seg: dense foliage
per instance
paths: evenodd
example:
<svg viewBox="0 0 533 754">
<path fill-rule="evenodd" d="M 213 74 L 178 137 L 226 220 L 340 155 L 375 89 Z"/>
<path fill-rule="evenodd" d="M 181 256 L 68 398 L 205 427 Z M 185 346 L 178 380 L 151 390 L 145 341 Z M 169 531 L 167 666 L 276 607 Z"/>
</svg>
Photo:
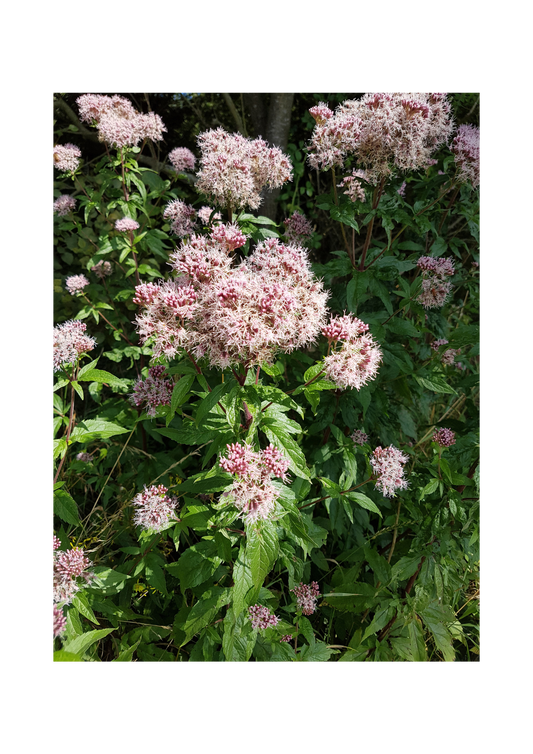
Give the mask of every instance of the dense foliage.
<svg viewBox="0 0 533 754">
<path fill-rule="evenodd" d="M 54 658 L 63 661 L 470 661 L 479 659 L 479 157 L 477 95 L 295 95 L 287 148 L 282 149 L 255 137 L 243 100 L 235 117 L 221 95 L 147 95 L 141 96 L 56 95 L 54 410 Z M 279 191 L 275 217 L 261 215 L 261 202 L 271 188 Z"/>
</svg>

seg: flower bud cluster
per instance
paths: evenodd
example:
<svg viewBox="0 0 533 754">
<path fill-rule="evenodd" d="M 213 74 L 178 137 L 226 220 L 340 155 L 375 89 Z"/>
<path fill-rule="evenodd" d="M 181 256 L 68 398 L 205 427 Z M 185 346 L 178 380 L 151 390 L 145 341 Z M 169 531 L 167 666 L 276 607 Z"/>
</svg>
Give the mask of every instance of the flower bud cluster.
<svg viewBox="0 0 533 754">
<path fill-rule="evenodd" d="M 53 152 L 54 166 L 59 170 L 63 172 L 73 172 L 78 168 L 82 151 L 76 146 L 68 142 L 67 144 L 54 146 Z"/>
<path fill-rule="evenodd" d="M 58 538 L 54 536 L 53 579 L 53 599 L 55 603 L 69 604 L 77 592 L 92 579 L 92 574 L 89 570 L 92 564 L 90 560 L 85 554 L 83 549 L 76 547 L 70 550 L 62 551 L 57 551 L 61 544 Z"/>
<path fill-rule="evenodd" d="M 290 243 L 297 243 L 300 241 L 311 237 L 313 233 L 313 228 L 311 224 L 304 215 L 298 212 L 294 212 L 290 217 L 284 220 L 285 228 L 285 236 Z"/>
<path fill-rule="evenodd" d="M 86 286 L 89 285 L 89 281 L 85 275 L 81 274 L 68 277 L 65 281 L 65 286 L 68 291 L 72 296 L 83 291 Z"/>
<path fill-rule="evenodd" d="M 434 433 L 432 438 L 434 442 L 438 443 L 442 447 L 449 447 L 456 443 L 455 437 L 455 433 L 451 430 L 447 428 L 438 428 Z"/>
<path fill-rule="evenodd" d="M 463 124 L 459 126 L 450 150 L 454 153 L 456 165 L 458 169 L 458 180 L 461 182 L 471 182 L 474 188 L 478 187 L 480 180 L 480 129 L 472 125 Z"/>
<path fill-rule="evenodd" d="M 294 592 L 297 602 L 297 606 L 301 609 L 303 614 L 307 616 L 315 613 L 317 600 L 320 595 L 318 583 L 313 581 L 308 586 L 300 582 L 300 584 L 290 591 Z"/>
<path fill-rule="evenodd" d="M 270 627 L 274 627 L 278 624 L 279 619 L 276 615 L 272 614 L 268 608 L 259 604 L 257 604 L 248 608 L 248 617 L 252 624 L 252 628 L 255 629 L 262 630 Z"/>
<path fill-rule="evenodd" d="M 115 225 L 115 229 L 121 232 L 127 232 L 136 230 L 140 227 L 138 222 L 131 218 L 127 217 L 116 220 Z"/>
<path fill-rule="evenodd" d="M 89 94 L 84 94 L 76 100 L 79 110 L 81 121 L 93 124 L 97 127 L 99 140 L 117 148 L 128 146 L 137 146 L 139 142 L 148 139 L 159 142 L 163 137 L 163 133 L 167 130 L 160 116 L 152 112 L 144 114 L 137 112 L 129 100 L 118 95 L 113 96 Z"/>
<path fill-rule="evenodd" d="M 166 374 L 164 366 L 156 366 L 150 368 L 146 380 L 140 379 L 134 384 L 134 391 L 130 399 L 132 403 L 138 407 L 144 403 L 148 404 L 146 410 L 148 415 L 153 417 L 156 413 L 156 408 L 161 405 L 170 405 L 174 384 L 172 380 Z"/>
<path fill-rule="evenodd" d="M 58 371 L 61 367 L 65 367 L 76 362 L 81 355 L 93 349 L 96 345 L 95 339 L 84 334 L 87 328 L 86 324 L 78 320 L 64 322 L 54 328 L 53 351 L 54 371 Z"/>
<path fill-rule="evenodd" d="M 451 283 L 446 281 L 445 278 L 453 275 L 455 271 L 453 261 L 449 258 L 435 258 L 426 256 L 422 256 L 417 260 L 417 265 L 422 271 L 422 289 L 416 300 L 426 308 L 434 308 L 443 306 L 452 288 Z"/>
<path fill-rule="evenodd" d="M 368 441 L 368 435 L 364 431 L 360 430 L 355 430 L 350 437 L 356 445 L 362 445 Z"/>
<path fill-rule="evenodd" d="M 60 216 L 65 216 L 75 209 L 77 202 L 75 198 L 68 195 L 60 195 L 54 202 L 53 207 L 54 213 Z"/>
<path fill-rule="evenodd" d="M 187 171 L 194 171 L 196 160 L 195 156 L 187 147 L 177 147 L 170 152 L 168 156 L 169 161 L 177 172 L 179 173 Z"/>
</svg>

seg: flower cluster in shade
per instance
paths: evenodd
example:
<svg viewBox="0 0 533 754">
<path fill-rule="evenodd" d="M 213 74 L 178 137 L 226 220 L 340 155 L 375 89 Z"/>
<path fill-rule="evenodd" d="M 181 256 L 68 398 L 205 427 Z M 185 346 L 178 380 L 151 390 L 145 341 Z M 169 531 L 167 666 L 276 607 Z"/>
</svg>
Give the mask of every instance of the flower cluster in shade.
<svg viewBox="0 0 533 754">
<path fill-rule="evenodd" d="M 458 169 L 457 178 L 461 183 L 467 182 L 471 182 L 475 189 L 480 183 L 480 132 L 478 127 L 472 125 L 464 124 L 458 127 L 457 132 L 452 144 L 451 149 L 455 156 L 455 162 Z"/>
<path fill-rule="evenodd" d="M 327 293 L 312 272 L 306 251 L 300 247 L 281 243 L 278 239 L 268 239 L 258 244 L 252 254 L 233 267 L 233 251 L 245 244 L 246 238 L 236 225 L 220 224 L 211 229 L 209 236 L 192 235 L 169 259 L 178 276 L 175 280 L 160 284 L 147 283 L 137 286 L 134 302 L 144 307 L 136 319 L 142 343 L 152 337 L 154 356 L 174 357 L 179 348 L 185 348 L 197 358 L 206 357 L 210 364 L 223 369 L 241 362 L 249 366 L 272 363 L 278 351 L 288 352 L 314 342 L 325 321 Z"/>
<path fill-rule="evenodd" d="M 79 109 L 80 120 L 97 126 L 99 140 L 117 148 L 136 146 L 142 141 L 146 140 L 159 141 L 163 139 L 163 133 L 167 130 L 160 116 L 152 112 L 144 114 L 137 112 L 130 101 L 119 95 L 112 96 L 91 94 L 81 95 L 76 101 Z"/>
<path fill-rule="evenodd" d="M 338 185 L 339 188 L 345 188 L 344 193 L 349 197 L 352 202 L 359 201 L 364 202 L 366 198 L 365 189 L 360 180 L 368 181 L 366 170 L 358 169 L 353 169 L 351 175 L 344 178 L 342 180 Z"/>
<path fill-rule="evenodd" d="M 290 642 L 292 639 L 292 635 L 290 634 L 286 634 L 280 638 L 280 642 Z"/>
<path fill-rule="evenodd" d="M 145 486 L 144 491 L 138 494 L 133 498 L 132 503 L 135 509 L 134 523 L 140 526 L 144 530 L 156 532 L 161 532 L 166 525 L 170 521 L 175 518 L 178 504 L 178 499 L 172 495 L 167 495 L 168 489 L 162 485 L 152 486 L 148 487 Z"/>
<path fill-rule="evenodd" d="M 360 430 L 355 430 L 350 437 L 356 445 L 362 445 L 368 441 L 368 435 L 364 431 Z"/>
<path fill-rule="evenodd" d="M 201 152 L 200 168 L 196 188 L 219 206 L 233 210 L 246 207 L 257 209 L 262 200 L 260 194 L 264 187 L 274 188 L 280 187 L 288 180 L 292 179 L 292 165 L 288 157 L 277 147 L 271 147 L 261 138 L 251 140 L 238 133 L 230 134 L 220 127 L 205 132 L 199 135 L 198 142 Z"/>
<path fill-rule="evenodd" d="M 76 146 L 68 142 L 67 144 L 54 146 L 53 151 L 54 166 L 59 170 L 63 172 L 73 172 L 78 168 L 82 151 Z"/>
<path fill-rule="evenodd" d="M 156 366 L 150 368 L 146 380 L 140 379 L 135 383 L 132 395 L 130 399 L 132 403 L 138 407 L 146 402 L 146 411 L 149 416 L 155 416 L 157 407 L 161 405 L 170 405 L 174 385 L 172 380 L 167 375 L 164 366 Z"/>
<path fill-rule="evenodd" d="M 74 197 L 67 195 L 61 195 L 54 201 L 53 208 L 54 213 L 60 216 L 65 216 L 75 209 L 77 201 Z"/>
<path fill-rule="evenodd" d="M 86 286 L 89 285 L 89 281 L 84 274 L 69 276 L 65 281 L 65 286 L 68 291 L 71 295 L 75 295 L 83 291 Z"/>
<path fill-rule="evenodd" d="M 93 349 L 96 345 L 95 339 L 85 334 L 87 328 L 86 324 L 78 320 L 73 320 L 60 324 L 54 328 L 53 343 L 53 350 L 54 372 L 60 369 L 76 362 L 81 355 Z"/>
<path fill-rule="evenodd" d="M 179 173 L 187 171 L 194 171 L 196 162 L 196 157 L 187 147 L 177 147 L 170 152 L 168 156 L 169 161 L 177 172 Z"/>
<path fill-rule="evenodd" d="M 206 226 L 208 225 L 212 214 L 212 221 L 221 221 L 222 217 L 220 213 L 215 211 L 215 209 L 208 206 L 202 206 L 197 212 L 198 219 Z"/>
<path fill-rule="evenodd" d="M 461 349 L 448 349 L 441 355 L 441 360 L 444 365 L 454 365 L 455 356 L 461 354 Z M 435 352 L 439 350 L 440 347 L 448 344 L 448 340 L 444 339 L 439 339 L 431 342 L 431 347 Z M 459 364 L 455 365 L 459 368 L 464 368 Z"/>
<path fill-rule="evenodd" d="M 248 617 L 252 624 L 252 628 L 255 629 L 262 630 L 270 627 L 274 627 L 278 624 L 279 619 L 276 615 L 271 613 L 268 607 L 263 606 L 259 604 L 256 604 L 248 608 Z"/>
<path fill-rule="evenodd" d="M 192 233 L 196 224 L 196 211 L 193 207 L 178 199 L 168 202 L 165 208 L 163 215 L 164 219 L 169 220 L 171 232 L 179 237 L 183 237 Z"/>
<path fill-rule="evenodd" d="M 336 384 L 340 388 L 354 387 L 358 390 L 376 377 L 382 358 L 382 353 L 379 346 L 368 332 L 369 326 L 353 315 L 344 315 L 340 317 L 332 316 L 328 324 L 322 328 L 322 332 L 334 350 L 324 359 L 325 377 Z"/>
<path fill-rule="evenodd" d="M 76 455 L 76 460 L 83 462 L 88 463 L 92 461 L 92 454 L 85 452 L 81 452 Z"/>
<path fill-rule="evenodd" d="M 108 276 L 112 275 L 112 265 L 110 261 L 104 260 L 100 260 L 97 264 L 91 267 L 91 272 L 93 272 L 99 279 L 103 279 Z"/>
<path fill-rule="evenodd" d="M 318 169 L 328 169 L 335 166 L 342 166 L 349 156 L 355 157 L 358 165 L 366 170 L 366 181 L 375 185 L 380 179 L 388 176 L 396 169 L 407 171 L 426 167 L 433 152 L 449 138 L 453 129 L 451 106 L 445 93 L 376 93 L 364 95 L 361 99 L 344 101 L 334 112 L 321 103 L 309 111 L 317 121 L 311 138 L 309 160 L 312 167 Z"/>
<path fill-rule="evenodd" d="M 313 233 L 313 227 L 307 218 L 302 214 L 296 211 L 291 216 L 284 220 L 285 230 L 285 236 L 290 243 L 298 243 L 311 237 Z"/>
<path fill-rule="evenodd" d="M 435 430 L 433 435 L 432 440 L 442 447 L 449 447 L 456 443 L 455 437 L 455 433 L 448 428 L 439 428 Z"/>
<path fill-rule="evenodd" d="M 417 297 L 417 301 L 422 304 L 425 308 L 433 308 L 442 307 L 446 301 L 452 288 L 451 283 L 445 279 L 455 273 L 453 261 L 449 258 L 437 258 L 426 256 L 422 256 L 417 260 L 417 265 L 422 271 L 422 288 L 420 293 Z"/>
<path fill-rule="evenodd" d="M 140 227 L 138 222 L 133 219 L 128 217 L 124 217 L 116 220 L 115 225 L 115 229 L 121 232 L 127 232 L 136 230 Z"/>
<path fill-rule="evenodd" d="M 66 617 L 64 614 L 62 609 L 58 605 L 54 603 L 53 606 L 53 633 L 54 639 L 62 634 L 63 634 L 66 629 Z"/>
<path fill-rule="evenodd" d="M 93 578 L 90 570 L 92 563 L 83 550 L 78 547 L 63 551 L 58 551 L 61 544 L 60 540 L 54 534 L 53 580 L 53 603 L 69 604 L 77 592 Z"/>
<path fill-rule="evenodd" d="M 380 490 L 385 497 L 394 497 L 396 490 L 407 489 L 408 483 L 404 476 L 404 465 L 408 460 L 408 456 L 404 454 L 398 449 L 392 445 L 386 448 L 377 447 L 370 458 L 370 463 L 372 467 L 377 489 Z"/>
<path fill-rule="evenodd" d="M 237 477 L 229 489 L 223 493 L 223 497 L 240 511 L 242 519 L 249 524 L 259 519 L 268 519 L 273 512 L 278 494 L 271 481 L 275 476 L 286 482 L 288 478 L 287 471 L 289 467 L 289 461 L 276 447 L 270 444 L 265 450 L 254 451 L 252 447 L 246 444 L 235 443 L 227 445 L 227 455 L 219 460 L 221 468 Z"/>
<path fill-rule="evenodd" d="M 314 613 L 316 609 L 316 604 L 320 593 L 318 583 L 313 581 L 308 585 L 301 583 L 290 591 L 294 592 L 297 602 L 297 607 L 302 610 L 303 615 L 310 615 Z"/>
</svg>

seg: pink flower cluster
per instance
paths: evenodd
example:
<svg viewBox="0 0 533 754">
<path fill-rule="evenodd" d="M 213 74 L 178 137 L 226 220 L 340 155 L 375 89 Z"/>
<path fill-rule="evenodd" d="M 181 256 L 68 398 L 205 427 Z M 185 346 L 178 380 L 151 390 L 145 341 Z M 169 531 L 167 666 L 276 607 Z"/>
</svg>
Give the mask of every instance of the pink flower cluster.
<svg viewBox="0 0 533 754">
<path fill-rule="evenodd" d="M 315 169 L 328 169 L 336 165 L 342 166 L 348 156 L 353 155 L 359 164 L 367 170 L 367 180 L 374 185 L 383 177 L 389 176 L 395 168 L 402 170 L 414 170 L 427 166 L 431 153 L 447 140 L 452 131 L 451 107 L 445 94 L 421 93 L 414 94 L 406 93 L 378 93 L 364 95 L 360 100 L 349 100 L 339 105 L 334 114 L 320 102 L 321 112 L 311 113 L 317 120 L 311 139 L 309 162 Z"/>
<path fill-rule="evenodd" d="M 159 115 L 152 112 L 144 114 L 138 113 L 129 100 L 118 95 L 111 96 L 103 95 L 87 94 L 79 97 L 76 101 L 79 108 L 80 120 L 97 126 L 99 140 L 117 148 L 128 146 L 136 146 L 141 141 L 148 139 L 159 142 L 163 137 L 163 132 L 168 131 Z"/>
<path fill-rule="evenodd" d="M 458 169 L 458 180 L 461 182 L 471 182 L 474 188 L 478 186 L 480 182 L 480 129 L 472 125 L 460 125 L 452 144 L 451 151 L 454 152 L 456 165 Z"/>
<path fill-rule="evenodd" d="M 68 195 L 60 195 L 54 202 L 53 207 L 54 213 L 60 216 L 64 216 L 68 214 L 75 209 L 77 202 L 75 198 Z"/>
<path fill-rule="evenodd" d="M 297 243 L 301 240 L 306 239 L 311 237 L 313 233 L 313 228 L 311 224 L 304 215 L 298 212 L 294 212 L 289 218 L 284 220 L 285 228 L 285 236 L 290 243 Z"/>
<path fill-rule="evenodd" d="M 287 472 L 290 463 L 281 452 L 274 446 L 270 445 L 264 450 L 254 451 L 251 446 L 237 443 L 227 445 L 227 456 L 220 459 L 219 464 L 225 471 L 234 474 L 238 477 L 229 490 L 225 492 L 223 496 L 241 511 L 241 516 L 248 524 L 260 519 L 267 519 L 273 511 L 277 494 L 275 487 L 271 483 L 271 479 L 276 476 L 284 481 L 288 479 Z"/>
<path fill-rule="evenodd" d="M 368 441 L 368 435 L 364 431 L 360 430 L 355 430 L 351 436 L 350 436 L 353 441 L 355 445 L 362 445 Z"/>
<path fill-rule="evenodd" d="M 404 454 L 392 445 L 384 449 L 379 446 L 374 450 L 370 460 L 376 483 L 376 488 L 381 491 L 385 497 L 394 497 L 396 489 L 406 489 L 409 483 L 403 478 L 404 471 L 403 466 L 408 460 L 408 456 Z"/>
<path fill-rule="evenodd" d="M 162 485 L 152 486 L 148 488 L 145 487 L 143 492 L 136 495 L 132 500 L 132 504 L 136 509 L 134 520 L 135 524 L 141 526 L 143 530 L 148 530 L 156 532 L 160 532 L 169 521 L 175 517 L 178 501 L 176 497 L 172 495 L 167 495 L 168 489 Z"/>
<path fill-rule="evenodd" d="M 443 354 L 441 360 L 444 365 L 453 365 L 454 363 L 455 357 L 461 353 L 461 349 L 447 349 Z"/>
<path fill-rule="evenodd" d="M 76 146 L 68 142 L 67 144 L 54 146 L 53 152 L 54 166 L 59 170 L 63 172 L 73 172 L 78 168 L 82 151 Z"/>
<path fill-rule="evenodd" d="M 76 547 L 70 550 L 62 551 L 57 551 L 61 544 L 60 540 L 54 536 L 53 584 L 53 599 L 54 603 L 69 604 L 74 596 L 80 589 L 84 585 L 91 581 L 93 575 L 89 570 L 92 564 L 90 560 L 85 554 L 83 549 Z M 78 579 L 82 579 L 81 583 Z"/>
<path fill-rule="evenodd" d="M 65 630 L 67 621 L 62 609 L 54 603 L 53 608 L 53 634 L 54 638 L 60 636 Z"/>
<path fill-rule="evenodd" d="M 92 455 L 89 453 L 85 452 L 81 452 L 76 455 L 76 460 L 83 462 L 88 463 L 92 461 Z"/>
<path fill-rule="evenodd" d="M 177 147 L 169 153 L 168 158 L 175 170 L 179 173 L 187 171 L 194 171 L 196 160 L 195 156 L 187 147 Z"/>
<path fill-rule="evenodd" d="M 238 133 L 230 134 L 220 127 L 199 134 L 198 141 L 202 154 L 196 189 L 212 199 L 218 205 L 232 210 L 247 206 L 256 209 L 261 203 L 261 191 L 266 186 L 273 188 L 282 186 L 284 182 L 292 178 L 292 165 L 288 157 L 277 147 L 271 147 L 261 138 L 250 140 Z"/>
<path fill-rule="evenodd" d="M 138 222 L 133 219 L 128 217 L 124 217 L 116 220 L 115 225 L 115 229 L 121 232 L 127 232 L 136 230 L 140 227 Z"/>
<path fill-rule="evenodd" d="M 252 624 L 252 628 L 255 629 L 262 630 L 270 627 L 274 627 L 278 624 L 279 619 L 276 615 L 272 614 L 268 608 L 259 604 L 257 604 L 248 608 L 248 617 Z"/>
<path fill-rule="evenodd" d="M 164 219 L 169 220 L 171 232 L 179 237 L 183 237 L 192 233 L 196 224 L 196 210 L 191 206 L 178 199 L 168 202 L 163 214 Z"/>
<path fill-rule="evenodd" d="M 152 417 L 155 416 L 157 406 L 164 405 L 170 405 L 174 384 L 172 380 L 166 374 L 164 366 L 156 366 L 150 368 L 146 380 L 140 379 L 134 385 L 134 391 L 130 399 L 133 404 L 139 407 L 145 402 L 147 405 L 147 414 Z"/>
<path fill-rule="evenodd" d="M 108 276 L 112 275 L 112 265 L 109 261 L 105 260 L 100 260 L 97 264 L 91 267 L 91 272 L 93 272 L 99 279 L 103 279 Z"/>
<path fill-rule="evenodd" d="M 65 281 L 65 286 L 70 294 L 74 295 L 83 291 L 84 288 L 88 285 L 90 281 L 82 274 L 68 277 Z"/>
<path fill-rule="evenodd" d="M 197 295 L 192 285 L 182 279 L 177 281 L 169 281 L 158 284 L 148 283 L 137 286 L 133 303 L 143 306 L 143 311 L 136 318 L 139 334 L 144 343 L 149 337 L 154 339 L 153 355 L 157 357 L 164 356 L 170 359 L 176 355 L 178 348 L 190 345 L 191 332 L 185 328 L 185 321 L 192 316 L 197 306 L 196 301 Z"/>
<path fill-rule="evenodd" d="M 213 214 L 212 221 L 221 221 L 222 217 L 220 213 L 216 211 L 213 215 L 214 209 L 208 206 L 203 206 L 197 211 L 197 215 L 199 219 L 204 225 L 208 225 L 212 214 Z"/>
<path fill-rule="evenodd" d="M 65 367 L 76 362 L 81 355 L 93 349 L 96 345 L 95 339 L 84 334 L 87 328 L 86 324 L 78 320 L 68 321 L 54 328 L 53 347 L 53 351 L 54 371 L 58 371 L 61 367 Z"/>
<path fill-rule="evenodd" d="M 456 443 L 455 437 L 455 433 L 451 430 L 447 428 L 438 428 L 434 433 L 432 438 L 434 442 L 438 443 L 442 447 L 449 447 Z"/>
<path fill-rule="evenodd" d="M 354 169 L 351 175 L 344 178 L 337 187 L 345 189 L 344 193 L 349 197 L 352 202 L 359 201 L 364 202 L 366 198 L 365 189 L 360 180 L 368 181 L 366 170 Z"/>
<path fill-rule="evenodd" d="M 405 194 L 406 184 L 405 180 L 397 191 L 398 194 L 403 197 Z"/>
<path fill-rule="evenodd" d="M 319 104 L 309 109 L 309 113 L 311 114 L 315 121 L 319 125 L 324 125 L 328 120 L 334 116 L 333 112 L 324 102 L 319 102 Z"/>
<path fill-rule="evenodd" d="M 294 592 L 297 600 L 297 606 L 301 609 L 303 614 L 307 616 L 315 613 L 317 600 L 320 595 L 318 583 L 313 581 L 308 586 L 300 582 L 300 584 L 290 591 Z"/>
<path fill-rule="evenodd" d="M 235 225 L 217 225 L 208 237 L 194 235 L 171 256 L 170 261 L 179 276 L 176 283 L 164 283 L 160 290 L 152 284 L 137 287 L 135 302 L 146 308 L 136 319 L 143 342 L 153 335 L 155 340 L 154 355 L 174 356 L 180 346 L 190 349 L 197 358 L 206 357 L 211 365 L 223 368 L 242 361 L 248 366 L 271 363 L 278 351 L 288 352 L 314 341 L 325 320 L 327 294 L 312 273 L 306 251 L 300 247 L 282 244 L 278 239 L 268 239 L 257 245 L 252 254 L 233 268 L 231 252 L 247 240 Z M 173 313 L 160 305 L 165 286 L 174 286 L 189 294 L 187 305 Z"/>
<path fill-rule="evenodd" d="M 379 346 L 368 332 L 368 325 L 352 315 L 345 315 L 341 317 L 333 316 L 327 326 L 322 329 L 322 333 L 327 337 L 330 344 L 342 341 L 341 346 L 324 359 L 325 371 L 325 377 L 336 384 L 340 388 L 354 387 L 358 390 L 376 377 L 382 358 L 382 353 Z"/>
<path fill-rule="evenodd" d="M 444 345 L 448 344 L 448 340 L 444 339 L 438 339 L 434 341 L 433 341 L 430 346 L 434 351 L 438 351 L 439 348 L 443 345 Z"/>
<path fill-rule="evenodd" d="M 422 289 L 416 300 L 426 308 L 434 308 L 443 306 L 448 297 L 452 287 L 450 282 L 446 281 L 445 278 L 454 274 L 454 265 L 451 258 L 435 258 L 426 256 L 422 256 L 417 260 L 417 265 L 423 272 Z"/>
</svg>

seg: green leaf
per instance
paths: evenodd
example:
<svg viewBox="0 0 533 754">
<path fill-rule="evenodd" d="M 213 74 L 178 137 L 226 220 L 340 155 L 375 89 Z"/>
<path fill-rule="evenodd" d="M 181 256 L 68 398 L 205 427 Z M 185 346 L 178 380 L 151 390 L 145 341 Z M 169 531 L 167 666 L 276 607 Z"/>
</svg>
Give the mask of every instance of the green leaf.
<svg viewBox="0 0 533 754">
<path fill-rule="evenodd" d="M 250 603 L 247 598 L 248 594 L 252 600 L 255 592 L 254 588 L 251 568 L 247 556 L 245 543 L 243 542 L 240 547 L 238 556 L 233 568 L 233 580 L 234 584 L 232 590 L 233 608 L 235 615 L 239 615 Z"/>
<path fill-rule="evenodd" d="M 100 629 L 91 631 L 83 634 L 75 638 L 63 646 L 64 651 L 75 654 L 82 654 L 93 644 L 106 636 L 116 629 L 111 628 L 109 629 Z"/>
<path fill-rule="evenodd" d="M 166 568 L 171 574 L 179 579 L 181 590 L 189 589 L 201 584 L 211 577 L 221 563 L 221 559 L 217 554 L 217 544 L 212 540 L 203 540 L 198 543 L 191 546 L 182 554 L 177 563 L 167 564 Z"/>
<path fill-rule="evenodd" d="M 425 645 L 423 628 L 421 622 L 418 618 L 414 617 L 408 625 L 409 634 L 411 645 L 411 650 L 414 661 L 427 661 L 427 655 Z"/>
<path fill-rule="evenodd" d="M 418 337 L 421 335 L 420 331 L 416 329 L 410 321 L 406 319 L 402 319 L 395 317 L 388 324 L 388 328 L 393 332 L 401 336 L 408 337 Z"/>
<path fill-rule="evenodd" d="M 171 411 L 169 415 L 172 417 L 179 406 L 183 404 L 190 392 L 192 386 L 195 380 L 195 374 L 186 374 L 178 380 L 174 386 L 171 398 Z"/>
<path fill-rule="evenodd" d="M 71 434 L 70 442 L 78 442 L 87 443 L 97 439 L 107 439 L 116 435 L 125 433 L 132 430 L 126 429 L 117 424 L 101 419 L 89 419 L 78 423 Z"/>
<path fill-rule="evenodd" d="M 192 477 L 179 484 L 179 493 L 186 492 L 201 494 L 209 492 L 219 492 L 224 490 L 232 483 L 233 479 L 232 475 L 220 473 L 206 478 L 202 478 Z"/>
<path fill-rule="evenodd" d="M 438 378 L 432 376 L 431 379 L 420 377 L 415 374 L 414 376 L 417 382 L 423 387 L 436 393 L 449 394 L 457 395 L 457 392 L 449 385 L 442 380 Z"/>
<path fill-rule="evenodd" d="M 436 478 L 435 478 L 425 485 L 423 489 L 420 492 L 420 499 L 421 501 L 428 495 L 433 493 L 437 488 L 440 481 Z"/>
<path fill-rule="evenodd" d="M 99 622 L 93 612 L 89 604 L 87 594 L 83 591 L 77 593 L 74 597 L 72 601 L 72 605 L 77 609 L 79 613 L 97 625 L 99 625 Z"/>
<path fill-rule="evenodd" d="M 452 644 L 452 636 L 443 622 L 436 621 L 425 611 L 421 611 L 420 614 L 426 625 L 433 635 L 437 647 L 442 653 L 445 661 L 449 662 L 455 660 L 455 653 Z"/>
<path fill-rule="evenodd" d="M 83 389 L 79 383 L 78 381 L 72 381 L 71 384 L 82 401 L 83 399 L 84 401 L 84 394 Z"/>
<path fill-rule="evenodd" d="M 142 640 L 142 636 L 133 645 L 129 647 L 118 655 L 112 662 L 123 662 L 128 661 L 126 662 L 132 661 L 135 652 Z"/>
<path fill-rule="evenodd" d="M 374 502 L 368 497 L 362 493 L 354 492 L 346 493 L 345 492 L 345 496 L 349 499 L 357 503 L 358 505 L 379 515 L 382 516 L 381 512 Z"/>
<path fill-rule="evenodd" d="M 257 638 L 258 632 L 251 629 L 251 624 L 247 616 L 244 612 L 236 616 L 232 609 L 228 609 L 224 621 L 224 632 L 222 640 L 222 649 L 227 662 L 247 662 L 251 657 Z"/>
<path fill-rule="evenodd" d="M 193 636 L 212 621 L 221 607 L 228 604 L 231 600 L 231 590 L 228 588 L 223 588 L 214 586 L 203 593 L 200 599 L 192 608 L 182 629 L 185 633 L 185 637 L 180 646 L 182 646 L 190 641 Z"/>
<path fill-rule="evenodd" d="M 368 293 L 369 283 L 369 273 L 355 271 L 347 286 L 346 292 L 347 296 L 347 303 L 348 309 L 356 315 L 358 304 L 362 302 Z"/>
<path fill-rule="evenodd" d="M 246 558 L 250 565 L 252 579 L 254 586 L 259 587 L 263 584 L 265 578 L 275 563 L 279 550 L 279 546 L 276 527 L 271 521 L 265 521 L 256 526 L 248 527 L 247 532 Z"/>
<path fill-rule="evenodd" d="M 271 443 L 281 448 L 289 460 L 289 467 L 296 475 L 305 479 L 310 479 L 306 464 L 305 457 L 299 446 L 292 437 L 277 426 L 263 426 L 262 424 L 261 428 L 264 432 Z"/>
<path fill-rule="evenodd" d="M 298 658 L 300 661 L 311 662 L 324 662 L 328 661 L 331 655 L 334 654 L 334 650 L 326 645 L 324 642 L 319 641 L 311 645 L 305 645 L 298 654 Z"/>
<path fill-rule="evenodd" d="M 76 503 L 69 493 L 64 490 L 60 489 L 54 492 L 54 514 L 67 523 L 76 526 L 81 524 L 79 517 L 78 508 Z"/>
<path fill-rule="evenodd" d="M 374 615 L 371 624 L 366 629 L 361 641 L 363 641 L 370 636 L 380 631 L 384 628 L 394 615 L 395 609 L 387 603 L 385 606 L 379 608 Z"/>
<path fill-rule="evenodd" d="M 372 548 L 366 545 L 364 548 L 365 557 L 376 576 L 379 581 L 384 585 L 388 584 L 391 579 L 391 569 L 390 565 L 385 558 Z"/>
<path fill-rule="evenodd" d="M 159 554 L 151 552 L 144 557 L 145 569 L 145 576 L 148 584 L 165 595 L 167 594 L 167 590 L 164 572 L 161 566 L 161 562 L 163 562 Z"/>
<path fill-rule="evenodd" d="M 232 380 L 216 385 L 212 390 L 200 403 L 197 410 L 195 419 L 197 426 L 217 403 L 236 383 Z"/>
<path fill-rule="evenodd" d="M 81 662 L 82 658 L 80 654 L 75 654 L 71 652 L 67 652 L 64 650 L 59 650 L 54 652 L 53 659 L 54 662 Z"/>
<path fill-rule="evenodd" d="M 129 380 L 119 378 L 104 370 L 96 369 L 91 369 L 84 373 L 83 376 L 79 376 L 79 380 L 91 382 L 105 383 L 122 386 L 128 384 Z"/>
</svg>

